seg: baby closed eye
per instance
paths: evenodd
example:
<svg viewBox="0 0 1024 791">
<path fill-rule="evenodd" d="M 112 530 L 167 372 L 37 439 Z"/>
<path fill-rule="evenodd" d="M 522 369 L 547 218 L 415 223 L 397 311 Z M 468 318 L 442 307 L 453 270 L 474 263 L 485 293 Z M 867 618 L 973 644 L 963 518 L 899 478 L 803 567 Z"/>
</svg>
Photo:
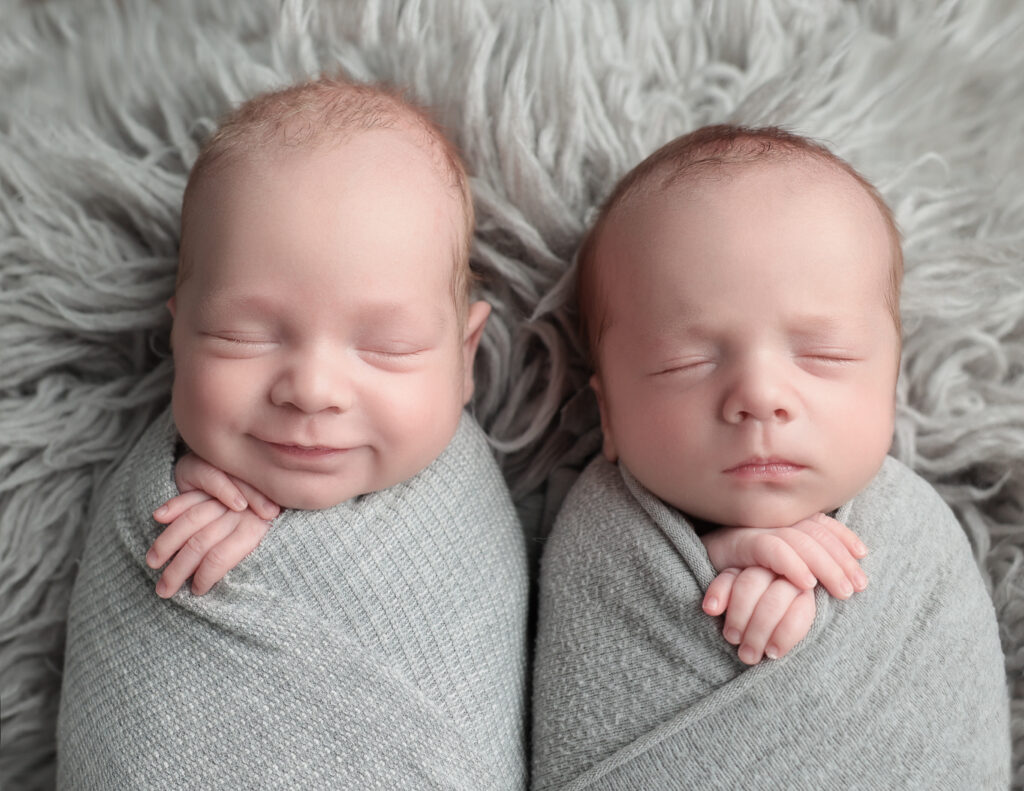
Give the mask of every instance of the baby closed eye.
<svg viewBox="0 0 1024 791">
<path fill-rule="evenodd" d="M 387 346 L 383 347 L 359 349 L 359 355 L 370 364 L 388 369 L 403 370 L 413 367 L 428 354 L 430 348 L 422 347 Z"/>
<path fill-rule="evenodd" d="M 819 352 L 804 353 L 797 355 L 797 362 L 803 367 L 816 372 L 836 372 L 854 365 L 861 359 L 846 352 L 837 352 L 823 351 Z"/>
<path fill-rule="evenodd" d="M 715 364 L 714 359 L 707 357 L 689 357 L 670 361 L 657 367 L 649 376 L 656 377 L 663 377 L 685 375 L 694 375 L 710 371 Z"/>
<path fill-rule="evenodd" d="M 248 356 L 262 353 L 274 347 L 276 343 L 274 339 L 264 335 L 252 335 L 241 333 L 215 332 L 217 333 L 202 333 L 204 339 L 208 341 L 217 353 L 233 356 Z"/>
</svg>

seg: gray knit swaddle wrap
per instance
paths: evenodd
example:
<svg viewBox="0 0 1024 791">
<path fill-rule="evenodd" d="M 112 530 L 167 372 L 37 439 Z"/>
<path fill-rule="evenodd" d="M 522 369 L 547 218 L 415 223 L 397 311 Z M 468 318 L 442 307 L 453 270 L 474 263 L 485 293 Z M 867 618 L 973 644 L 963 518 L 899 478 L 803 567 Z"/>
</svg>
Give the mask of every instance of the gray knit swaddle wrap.
<svg viewBox="0 0 1024 791">
<path fill-rule="evenodd" d="M 683 516 L 650 494 L 625 470 L 598 458 L 584 471 L 568 498 L 542 556 L 539 631 L 534 676 L 533 789 L 728 789 L 745 788 L 826 789 L 1005 789 L 1009 782 L 1010 755 L 1007 692 L 994 611 L 960 525 L 936 492 L 897 460 L 888 458 L 873 483 L 837 514 L 872 550 L 862 564 L 871 581 L 867 590 L 842 603 L 817 590 L 817 616 L 809 636 L 784 658 L 748 669 L 721 636 L 721 621 L 702 614 L 700 601 L 715 573 L 695 532 Z"/>
<path fill-rule="evenodd" d="M 158 573 L 144 566 L 145 550 L 161 528 L 151 520 L 151 510 L 172 495 L 175 430 L 167 412 L 148 431 L 103 491 L 72 598 L 58 738 L 60 787 L 78 789 L 146 788 L 521 789 L 526 785 L 525 746 L 528 572 L 523 534 L 503 480 L 480 428 L 465 414 L 454 439 L 438 459 L 412 480 L 322 511 L 284 511 L 259 548 L 203 598 L 184 591 L 165 601 L 153 593 Z"/>
</svg>

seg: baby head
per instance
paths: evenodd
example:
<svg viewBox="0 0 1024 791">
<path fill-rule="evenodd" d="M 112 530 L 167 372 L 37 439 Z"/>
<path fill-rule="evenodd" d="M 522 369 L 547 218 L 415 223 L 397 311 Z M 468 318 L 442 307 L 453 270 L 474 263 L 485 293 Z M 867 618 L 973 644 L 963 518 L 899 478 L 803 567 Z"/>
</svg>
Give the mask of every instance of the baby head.
<svg viewBox="0 0 1024 791">
<path fill-rule="evenodd" d="M 449 443 L 473 389 L 472 362 L 490 307 L 484 302 L 469 303 L 473 211 L 466 173 L 455 150 L 424 112 L 384 89 L 324 79 L 254 98 L 228 117 L 203 148 L 191 172 L 183 200 L 179 276 L 171 306 L 175 376 L 171 407 L 185 444 L 210 463 L 247 482 L 287 508 L 323 508 L 404 481 L 429 465 Z"/>
<path fill-rule="evenodd" d="M 623 463 L 652 493 L 688 514 L 718 524 L 758 527 L 784 526 L 842 505 L 874 478 L 891 444 L 900 353 L 899 291 L 902 275 L 901 241 L 890 211 L 873 187 L 844 162 L 820 145 L 777 128 L 707 127 L 666 144 L 624 177 L 605 204 L 578 255 L 578 288 L 582 326 L 595 370 L 591 382 L 598 396 L 606 457 Z"/>
</svg>

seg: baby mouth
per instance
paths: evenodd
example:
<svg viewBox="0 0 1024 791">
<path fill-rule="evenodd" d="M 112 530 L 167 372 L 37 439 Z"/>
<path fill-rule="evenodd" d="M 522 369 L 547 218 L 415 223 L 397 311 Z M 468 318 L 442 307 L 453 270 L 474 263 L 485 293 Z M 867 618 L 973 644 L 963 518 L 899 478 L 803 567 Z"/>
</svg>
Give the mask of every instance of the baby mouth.
<svg viewBox="0 0 1024 791">
<path fill-rule="evenodd" d="M 317 445 L 309 446 L 300 444 L 284 443 L 278 443 L 267 440 L 267 444 L 283 454 L 300 458 L 315 458 L 343 453 L 348 449 Z"/>
<path fill-rule="evenodd" d="M 751 458 L 733 467 L 724 470 L 725 473 L 745 477 L 759 478 L 778 477 L 795 474 L 804 469 L 804 466 L 786 459 L 776 458 Z"/>
</svg>

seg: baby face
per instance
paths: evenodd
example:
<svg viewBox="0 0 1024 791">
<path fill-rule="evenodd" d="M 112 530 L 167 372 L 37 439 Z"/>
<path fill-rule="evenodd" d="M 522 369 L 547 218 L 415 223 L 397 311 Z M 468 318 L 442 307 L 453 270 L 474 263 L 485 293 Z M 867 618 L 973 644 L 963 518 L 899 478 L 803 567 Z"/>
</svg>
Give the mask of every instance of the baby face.
<svg viewBox="0 0 1024 791">
<path fill-rule="evenodd" d="M 175 372 L 172 413 L 187 446 L 212 464 L 249 483 L 285 507 L 316 509 L 332 506 L 357 495 L 389 487 L 416 474 L 436 458 L 450 441 L 472 389 L 472 357 L 489 308 L 484 302 L 472 305 L 466 327 L 460 326 L 451 292 L 453 264 L 463 222 L 461 206 L 422 149 L 401 130 L 364 132 L 333 149 L 273 152 L 257 163 L 232 164 L 201 187 L 190 217 L 191 272 L 172 301 Z"/>
<path fill-rule="evenodd" d="M 788 526 L 814 513 L 837 508 L 867 484 L 878 470 L 891 443 L 900 340 L 885 300 L 891 263 L 890 239 L 876 205 L 851 178 L 816 163 L 767 163 L 728 170 L 723 178 L 633 198 L 614 212 L 599 239 L 596 261 L 609 320 L 598 353 L 599 372 L 592 381 L 599 397 L 607 458 L 618 459 L 655 495 L 689 514 L 719 524 L 757 527 Z"/>
</svg>

